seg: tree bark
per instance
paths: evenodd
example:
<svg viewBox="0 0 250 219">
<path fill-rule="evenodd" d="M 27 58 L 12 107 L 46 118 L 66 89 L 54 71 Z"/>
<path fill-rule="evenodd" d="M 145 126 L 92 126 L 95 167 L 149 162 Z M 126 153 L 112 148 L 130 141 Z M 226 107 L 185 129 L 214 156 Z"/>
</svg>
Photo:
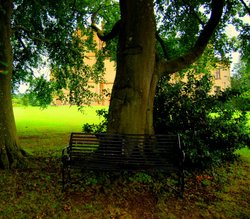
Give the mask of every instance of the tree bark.
<svg viewBox="0 0 250 219">
<path fill-rule="evenodd" d="M 153 1 L 151 0 L 138 1 L 130 0 L 121 0 L 120 3 L 121 16 L 118 48 L 117 61 L 117 69 L 116 76 L 112 92 L 110 108 L 109 109 L 109 117 L 108 132 L 113 133 L 140 134 L 144 133 L 149 134 L 153 133 L 153 98 L 155 91 L 155 79 L 154 75 L 155 61 L 155 23 Z"/>
<path fill-rule="evenodd" d="M 145 134 L 154 134 L 153 123 L 153 110 L 154 98 L 157 84 L 160 78 L 164 75 L 172 74 L 182 69 L 186 68 L 197 60 L 202 54 L 217 26 L 220 20 L 222 13 L 224 4 L 224 0 L 212 0 L 212 11 L 210 19 L 201 32 L 194 47 L 186 54 L 180 57 L 170 60 L 160 59 L 155 51 L 156 35 L 155 21 L 153 4 L 153 0 L 120 0 L 120 6 L 121 16 L 118 48 L 117 61 L 117 69 L 116 76 L 112 92 L 109 112 L 108 133 Z"/>
<path fill-rule="evenodd" d="M 0 168 L 7 169 L 14 167 L 21 166 L 26 162 L 21 150 L 18 145 L 18 140 L 17 136 L 13 110 L 12 103 L 11 93 L 12 63 L 13 60 L 12 55 L 12 49 L 10 40 L 11 34 L 11 30 L 10 25 L 12 9 L 12 1 L 0 0 Z"/>
<path fill-rule="evenodd" d="M 209 41 L 216 29 L 220 21 L 223 11 L 224 4 L 224 0 L 212 0 L 211 7 L 212 8 L 212 12 L 209 20 L 201 32 L 193 48 L 190 49 L 190 51 L 183 55 L 174 59 L 165 61 L 166 60 L 161 60 L 159 63 L 159 73 L 162 75 L 168 75 L 179 71 L 186 68 L 199 59 L 203 53 Z"/>
</svg>

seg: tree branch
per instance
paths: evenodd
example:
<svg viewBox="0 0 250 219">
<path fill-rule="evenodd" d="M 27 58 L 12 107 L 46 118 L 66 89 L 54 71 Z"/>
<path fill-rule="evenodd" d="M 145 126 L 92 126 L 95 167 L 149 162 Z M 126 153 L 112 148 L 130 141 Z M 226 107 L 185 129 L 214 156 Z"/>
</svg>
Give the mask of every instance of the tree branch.
<svg viewBox="0 0 250 219">
<path fill-rule="evenodd" d="M 176 58 L 168 61 L 162 59 L 158 61 L 158 65 L 161 65 L 157 68 L 159 69 L 159 74 L 164 75 L 166 75 L 177 72 L 181 70 L 186 68 L 197 60 L 201 56 L 205 49 L 219 22 L 221 18 L 223 12 L 224 0 L 212 0 L 212 12 L 209 20 L 201 32 L 193 48 L 188 52 L 182 56 Z"/>
<path fill-rule="evenodd" d="M 22 45 L 23 49 L 27 51 L 27 48 L 24 43 L 22 39 L 20 38 L 22 37 L 17 36 L 17 38 L 20 44 Z"/>
<path fill-rule="evenodd" d="M 16 25 L 16 26 L 12 28 L 14 32 L 18 30 L 20 30 L 24 31 L 31 40 L 43 43 L 51 44 L 52 42 L 49 40 L 45 38 L 40 38 L 32 35 L 33 32 L 27 28 L 21 25 Z"/>
<path fill-rule="evenodd" d="M 160 36 L 158 32 L 156 32 L 156 38 L 157 40 L 160 44 L 162 48 L 164 56 L 164 58 L 168 59 L 166 60 L 170 59 L 170 57 L 167 50 L 166 46 L 163 40 Z"/>
<path fill-rule="evenodd" d="M 239 1 L 243 4 L 249 15 L 250 17 L 250 9 L 244 1 L 245 0 L 241 0 Z"/>
<path fill-rule="evenodd" d="M 91 19 L 91 23 L 92 21 L 91 25 L 92 29 L 96 32 L 98 37 L 99 37 L 100 40 L 104 41 L 108 41 L 116 37 L 119 33 L 120 32 L 121 20 L 117 21 L 113 27 L 110 33 L 106 34 L 104 34 L 104 32 L 98 28 L 97 23 L 96 25 L 95 19 L 97 15 L 97 13 L 100 9 L 100 7 L 97 11 L 92 14 Z"/>
<path fill-rule="evenodd" d="M 189 7 L 191 11 L 202 26 L 204 29 L 205 24 L 201 19 L 197 13 L 195 12 L 194 7 L 185 0 L 182 0 L 183 3 Z"/>
</svg>

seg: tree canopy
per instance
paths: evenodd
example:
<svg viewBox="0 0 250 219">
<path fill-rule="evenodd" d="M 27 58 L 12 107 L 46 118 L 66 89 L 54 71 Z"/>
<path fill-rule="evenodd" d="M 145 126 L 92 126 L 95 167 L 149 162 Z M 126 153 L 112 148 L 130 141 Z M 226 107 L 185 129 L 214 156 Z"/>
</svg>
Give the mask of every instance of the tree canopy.
<svg viewBox="0 0 250 219">
<path fill-rule="evenodd" d="M 94 79 L 98 82 L 99 78 L 98 75 L 103 75 L 99 68 L 92 68 L 84 63 L 84 58 L 89 50 L 96 51 L 95 42 L 93 42 L 93 32 L 91 28 L 91 17 L 95 16 L 95 22 L 101 25 L 104 33 L 109 33 L 120 18 L 119 3 L 113 0 L 85 1 L 74 0 L 70 1 L 46 1 L 38 0 L 34 2 L 29 0 L 18 0 L 13 2 L 14 7 L 11 25 L 12 27 L 12 40 L 14 59 L 14 67 L 13 82 L 18 86 L 18 82 L 30 82 L 34 77 L 34 69 L 45 63 L 43 57 L 48 57 L 47 65 L 53 70 L 51 74 L 54 80 L 46 91 L 60 96 L 62 88 L 71 90 L 69 99 L 74 103 L 82 104 L 87 97 L 92 98 L 94 95 L 89 92 L 87 83 L 90 78 Z M 154 7 L 157 25 L 157 46 L 158 54 L 166 59 L 171 59 L 182 56 L 193 47 L 199 35 L 209 18 L 211 11 L 211 1 L 193 1 L 179 0 L 169 1 L 155 0 Z M 242 21 L 241 17 L 245 16 L 249 13 L 249 9 L 244 1 L 239 1 L 229 0 L 224 3 L 225 5 L 221 21 L 214 35 L 209 42 L 216 57 L 227 62 L 230 56 L 230 52 L 239 49 L 244 57 L 249 57 L 249 24 Z M 104 51 L 98 53 L 98 57 L 103 56 L 108 56 L 115 60 L 116 58 L 116 48 L 117 40 L 107 41 Z M 239 36 L 237 40 L 229 38 L 225 32 L 225 27 L 230 24 L 233 24 L 239 32 Z M 89 37 L 84 40 L 76 34 L 76 30 L 80 30 L 82 34 Z M 40 98 L 44 93 L 43 89 L 40 91 Z M 35 87 L 38 93 L 40 87 Z"/>
</svg>

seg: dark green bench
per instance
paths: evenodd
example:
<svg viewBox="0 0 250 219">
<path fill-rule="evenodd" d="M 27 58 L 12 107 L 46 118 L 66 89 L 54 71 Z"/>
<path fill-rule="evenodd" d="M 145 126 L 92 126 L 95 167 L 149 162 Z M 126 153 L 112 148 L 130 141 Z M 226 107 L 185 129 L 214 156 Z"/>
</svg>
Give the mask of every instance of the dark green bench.
<svg viewBox="0 0 250 219">
<path fill-rule="evenodd" d="M 67 185 L 71 184 L 71 173 L 74 169 L 91 170 L 116 171 L 161 171 L 165 173 L 171 174 L 173 173 L 178 176 L 178 190 L 182 195 L 184 191 L 184 176 L 183 171 L 184 153 L 181 148 L 180 137 L 179 135 L 170 134 L 166 135 L 154 135 L 110 134 L 95 134 L 75 133 L 71 133 L 69 142 L 69 146 L 62 151 L 62 179 L 63 189 L 64 191 Z"/>
</svg>

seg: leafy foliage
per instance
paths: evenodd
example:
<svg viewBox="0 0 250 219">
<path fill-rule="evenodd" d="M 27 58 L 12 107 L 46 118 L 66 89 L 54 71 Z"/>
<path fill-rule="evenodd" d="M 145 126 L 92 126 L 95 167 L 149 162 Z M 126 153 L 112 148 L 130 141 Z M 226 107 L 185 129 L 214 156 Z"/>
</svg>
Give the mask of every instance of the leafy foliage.
<svg viewBox="0 0 250 219">
<path fill-rule="evenodd" d="M 206 167 L 234 157 L 234 152 L 238 149 L 250 144 L 250 136 L 249 127 L 246 126 L 247 122 L 246 113 L 238 110 L 234 106 L 234 100 L 240 93 L 233 90 L 229 89 L 216 95 L 208 95 L 211 85 L 208 75 L 204 75 L 198 80 L 195 75 L 189 72 L 187 82 L 180 81 L 174 84 L 167 81 L 166 78 L 162 80 L 158 88 L 155 104 L 154 113 L 155 129 L 157 133 L 161 133 L 176 132 L 181 134 L 184 142 L 184 147 L 187 157 L 187 164 L 196 167 Z"/>
<path fill-rule="evenodd" d="M 164 41 L 164 46 L 168 53 L 166 58 L 171 58 L 176 57 L 188 51 L 194 44 L 198 34 L 207 22 L 211 11 L 211 1 L 165 1 L 157 0 L 155 6 L 157 12 L 156 14 L 158 33 Z M 214 55 L 222 61 L 228 63 L 229 61 L 231 51 L 239 50 L 248 57 L 249 39 L 249 25 L 243 22 L 242 18 L 248 15 L 240 1 L 234 1 L 230 0 L 225 2 L 225 7 L 222 19 L 214 35 L 210 40 L 210 44 L 214 50 Z M 234 26 L 239 31 L 239 35 L 236 43 L 234 38 L 229 37 L 225 31 L 228 25 Z"/>
<path fill-rule="evenodd" d="M 32 80 L 36 79 L 35 69 L 42 65 L 51 70 L 50 79 L 47 83 L 51 83 L 49 90 L 45 89 L 38 91 L 38 86 L 35 92 L 47 92 L 43 96 L 35 95 L 42 98 L 41 103 L 44 103 L 44 96 L 48 97 L 45 102 L 51 101 L 52 94 L 60 99 L 65 100 L 72 104 L 82 105 L 83 104 L 89 104 L 93 98 L 101 98 L 93 92 L 87 82 L 91 80 L 97 83 L 103 80 L 102 78 L 104 71 L 103 64 L 103 60 L 106 54 L 97 50 L 96 43 L 93 39 L 93 33 L 90 27 L 89 17 L 100 7 L 102 9 L 100 14 L 115 19 L 119 13 L 117 13 L 117 4 L 111 0 L 103 1 L 95 1 L 91 0 L 87 1 L 59 1 L 55 2 L 38 0 L 34 2 L 29 0 L 16 0 L 14 3 L 14 9 L 12 19 L 12 23 L 13 35 L 12 40 L 14 59 L 14 70 L 13 81 L 14 89 L 17 89 L 18 84 L 24 82 L 32 83 Z M 97 61 L 92 67 L 85 64 L 85 60 L 88 56 L 89 52 L 96 53 Z M 104 27 L 110 29 L 113 22 L 111 22 Z M 63 91 L 66 89 L 70 91 L 66 95 Z M 48 58 L 44 62 L 44 57 Z M 107 15 L 108 12 L 112 16 Z"/>
<path fill-rule="evenodd" d="M 93 39 L 93 33 L 90 27 L 90 19 L 93 14 L 97 12 L 96 22 L 102 25 L 104 32 L 109 32 L 113 26 L 120 18 L 119 2 L 112 0 L 89 0 L 85 1 L 75 0 L 71 0 L 67 1 L 59 0 L 55 2 L 47 0 L 36 0 L 35 2 L 30 0 L 14 0 L 14 9 L 11 23 L 13 32 L 12 41 L 14 60 L 14 68 L 13 85 L 17 88 L 19 83 L 32 81 L 35 76 L 34 69 L 43 64 L 52 69 L 51 74 L 51 84 L 50 89 L 45 96 L 50 100 L 52 94 L 73 104 L 88 104 L 94 98 L 99 98 L 99 96 L 93 93 L 87 83 L 90 79 L 96 82 L 101 82 L 104 70 L 101 61 L 106 57 L 116 61 L 116 55 L 117 39 L 106 42 L 101 52 L 96 49 L 96 44 Z M 176 57 L 188 51 L 194 44 L 196 38 L 204 25 L 207 21 L 211 10 L 211 1 L 168 1 L 154 0 L 157 26 L 159 36 L 161 37 L 168 54 L 168 58 Z M 223 16 L 222 21 L 215 35 L 211 40 L 211 44 L 216 54 L 221 60 L 228 61 L 228 51 L 240 49 L 244 57 L 249 57 L 248 53 L 249 43 L 249 25 L 243 22 L 241 18 L 247 14 L 246 8 L 244 8 L 240 1 L 227 0 L 225 7 L 225 12 Z M 240 33 L 237 43 L 225 35 L 225 27 L 229 24 L 233 24 Z M 97 65 L 91 67 L 86 65 L 84 61 L 90 51 L 96 53 L 97 61 Z M 63 91 L 66 89 L 70 91 L 66 96 Z M 162 46 L 157 43 L 158 50 L 162 50 Z M 48 57 L 48 60 L 44 61 L 44 57 Z"/>
<path fill-rule="evenodd" d="M 108 117 L 108 111 L 105 109 L 99 109 L 101 110 L 96 110 L 96 114 L 104 120 L 98 124 L 93 124 L 85 123 L 83 126 L 82 131 L 85 133 L 103 133 L 107 131 Z"/>
<path fill-rule="evenodd" d="M 243 58 L 240 63 L 237 64 L 235 68 L 236 73 L 233 76 L 231 81 L 232 87 L 233 89 L 241 91 L 239 96 L 235 101 L 235 105 L 236 105 L 242 109 L 245 110 L 249 111 L 250 109 L 250 76 L 249 74 L 250 70 L 250 66 L 248 62 Z"/>
</svg>

